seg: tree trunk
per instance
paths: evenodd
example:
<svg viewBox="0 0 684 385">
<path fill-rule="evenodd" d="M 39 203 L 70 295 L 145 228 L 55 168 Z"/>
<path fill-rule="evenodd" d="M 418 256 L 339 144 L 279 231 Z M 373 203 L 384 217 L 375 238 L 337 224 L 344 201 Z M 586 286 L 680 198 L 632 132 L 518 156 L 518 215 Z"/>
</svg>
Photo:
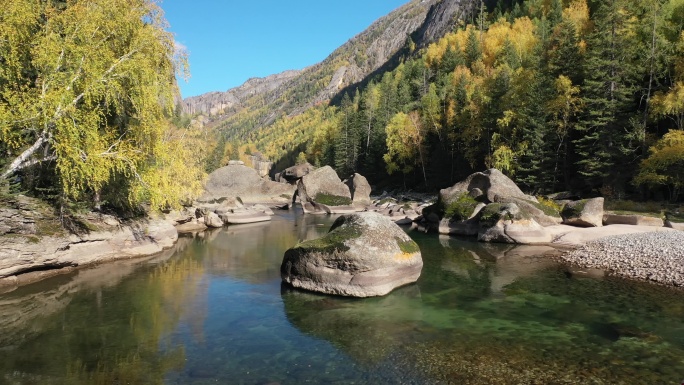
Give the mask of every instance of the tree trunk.
<svg viewBox="0 0 684 385">
<path fill-rule="evenodd" d="M 2 175 L 2 179 L 6 178 L 10 175 L 16 171 L 26 167 L 28 160 L 47 140 L 45 134 L 41 134 L 34 144 L 23 152 L 11 163 L 6 171 Z M 30 163 L 35 165 L 35 162 Z"/>
</svg>

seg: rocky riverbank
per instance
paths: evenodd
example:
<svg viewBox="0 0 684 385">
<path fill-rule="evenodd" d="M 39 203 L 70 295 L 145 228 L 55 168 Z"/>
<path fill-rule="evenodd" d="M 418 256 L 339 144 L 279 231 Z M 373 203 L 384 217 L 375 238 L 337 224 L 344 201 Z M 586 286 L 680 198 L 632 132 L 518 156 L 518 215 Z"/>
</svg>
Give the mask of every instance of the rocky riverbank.
<svg viewBox="0 0 684 385">
<path fill-rule="evenodd" d="M 59 274 L 67 273 L 78 267 L 88 266 L 110 261 L 150 255 L 158 253 L 174 245 L 178 238 L 178 232 L 171 221 L 161 218 L 142 218 L 135 220 L 122 220 L 113 216 L 93 212 L 80 215 L 71 221 L 77 221 L 78 231 L 69 232 L 63 226 L 53 208 L 38 199 L 19 195 L 11 197 L 6 197 L 0 201 L 0 291 L 5 291 Z"/>
<path fill-rule="evenodd" d="M 55 234 L 46 236 L 39 233 L 30 235 L 12 234 L 0 236 L 0 290 L 4 291 L 41 280 L 55 275 L 69 272 L 78 267 L 89 266 L 106 262 L 156 254 L 174 245 L 178 238 L 178 233 L 171 222 L 161 219 L 145 219 L 130 222 L 107 225 L 103 224 L 100 228 L 80 234 Z"/>
<path fill-rule="evenodd" d="M 624 234 L 605 237 L 590 242 L 572 251 L 559 256 L 564 261 L 585 268 L 603 269 L 610 275 L 642 280 L 675 287 L 684 287 L 684 231 L 661 231 L 635 234 Z"/>
</svg>

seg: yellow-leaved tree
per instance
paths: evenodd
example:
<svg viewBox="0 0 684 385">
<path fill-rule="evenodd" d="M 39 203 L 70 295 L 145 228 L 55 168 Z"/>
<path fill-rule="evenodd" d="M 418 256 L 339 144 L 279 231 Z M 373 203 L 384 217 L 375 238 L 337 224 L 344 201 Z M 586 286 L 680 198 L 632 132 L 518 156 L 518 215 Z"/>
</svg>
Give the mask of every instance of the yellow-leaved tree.
<svg viewBox="0 0 684 385">
<path fill-rule="evenodd" d="M 162 11 L 154 0 L 70 0 L 66 1 L 6 0 L 0 8 L 0 145 L 1 172 L 3 180 L 36 166 L 51 173 L 50 186 L 63 199 L 98 202 L 120 198 L 132 207 L 147 202 L 155 208 L 174 206 L 199 191 L 202 174 L 196 166 L 198 159 L 186 144 L 193 134 L 171 128 L 168 123 L 177 95 L 175 75 L 188 73 L 186 55 L 176 52 L 173 36 L 167 30 Z"/>
<path fill-rule="evenodd" d="M 386 126 L 386 131 L 387 137 L 386 142 L 388 151 L 383 157 L 387 165 L 387 170 L 390 175 L 399 169 L 406 174 L 410 172 L 414 169 L 414 165 L 420 164 L 422 171 L 425 183 L 427 183 L 427 179 L 425 170 L 424 149 L 425 134 L 422 127 L 421 118 L 416 110 L 407 114 L 400 112 L 395 115 Z"/>
<path fill-rule="evenodd" d="M 673 202 L 677 200 L 680 192 L 684 186 L 684 131 L 678 130 L 671 130 L 654 145 L 650 149 L 650 155 L 642 161 L 639 171 L 635 179 L 635 183 L 639 185 L 659 186 L 663 186 L 667 188 L 670 194 L 670 198 Z"/>
</svg>

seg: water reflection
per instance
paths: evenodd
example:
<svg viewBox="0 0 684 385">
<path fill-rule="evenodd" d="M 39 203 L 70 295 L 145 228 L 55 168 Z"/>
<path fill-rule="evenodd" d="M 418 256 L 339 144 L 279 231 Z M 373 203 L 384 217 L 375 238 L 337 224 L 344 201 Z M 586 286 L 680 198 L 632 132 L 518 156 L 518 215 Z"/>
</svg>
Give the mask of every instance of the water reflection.
<svg viewBox="0 0 684 385">
<path fill-rule="evenodd" d="M 548 248 L 484 244 L 467 240 L 410 232 L 422 250 L 425 265 L 418 283 L 402 287 L 385 297 L 364 299 L 337 298 L 294 290 L 280 284 L 279 267 L 284 251 L 301 240 L 317 237 L 328 231 L 334 217 L 302 216 L 291 211 L 263 224 L 238 226 L 181 237 L 176 249 L 147 260 L 125 261 L 82 270 L 0 295 L 0 383 L 23 384 L 299 384 L 303 383 L 408 384 L 490 384 L 504 380 L 511 383 L 548 384 L 596 383 L 629 384 L 677 383 L 684 372 L 684 297 L 681 292 L 615 279 L 577 279 L 544 255 L 555 252 Z"/>
<path fill-rule="evenodd" d="M 281 293 L 286 316 L 290 323 L 306 334 L 327 340 L 362 364 L 376 364 L 388 356 L 399 347 L 408 342 L 412 332 L 419 327 L 423 318 L 420 303 L 420 290 L 418 286 L 412 285 L 397 289 L 390 296 L 365 299 L 342 299 L 305 292 L 283 285 Z"/>
<path fill-rule="evenodd" d="M 299 212 L 292 211 L 286 214 L 274 216 L 272 221 L 241 225 L 230 226 L 224 229 L 211 232 L 202 246 L 205 266 L 214 274 L 225 275 L 254 284 L 267 282 L 280 279 L 280 265 L 285 251 L 295 245 L 298 241 L 317 238 L 326 233 L 335 217 L 304 215 Z"/>
<path fill-rule="evenodd" d="M 26 287 L 0 297 L 0 324 L 2 347 L 0 351 L 0 378 L 10 383 L 22 384 L 45 383 L 100 384 L 124 383 L 129 384 L 162 384 L 164 373 L 171 369 L 182 367 L 185 356 L 183 346 L 169 346 L 160 353 L 164 339 L 192 309 L 192 319 L 202 319 L 202 309 L 193 304 L 195 299 L 202 296 L 200 283 L 204 274 L 201 265 L 191 259 L 169 259 L 175 254 L 192 244 L 192 239 L 180 240 L 175 248 L 150 258 L 116 262 L 92 268 L 79 270 L 71 274 Z"/>
</svg>

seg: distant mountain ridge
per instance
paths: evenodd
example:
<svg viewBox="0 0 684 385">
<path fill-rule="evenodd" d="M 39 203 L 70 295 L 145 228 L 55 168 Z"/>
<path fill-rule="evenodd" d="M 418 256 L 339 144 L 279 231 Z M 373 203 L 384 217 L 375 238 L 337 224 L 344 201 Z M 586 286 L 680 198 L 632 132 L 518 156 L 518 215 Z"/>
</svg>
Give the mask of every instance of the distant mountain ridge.
<svg viewBox="0 0 684 385">
<path fill-rule="evenodd" d="M 184 112 L 192 115 L 197 114 L 219 115 L 225 113 L 231 109 L 239 108 L 242 102 L 253 96 L 274 91 L 284 83 L 294 78 L 300 74 L 303 70 L 290 70 L 277 74 L 271 75 L 261 78 L 251 78 L 241 85 L 224 92 L 214 91 L 197 96 L 188 98 L 183 101 Z"/>
<path fill-rule="evenodd" d="M 268 125 L 280 116 L 297 114 L 312 106 L 327 102 L 341 92 L 362 81 L 371 74 L 381 69 L 406 47 L 409 38 L 419 47 L 423 47 L 452 30 L 456 20 L 474 9 L 475 0 L 413 0 L 375 22 L 367 29 L 337 49 L 323 61 L 301 70 L 292 70 L 261 78 L 252 78 L 240 86 L 224 92 L 212 92 L 183 100 L 182 104 L 184 113 L 195 115 L 203 115 L 208 125 L 221 131 L 223 135 L 233 139 L 245 139 L 249 133 Z"/>
</svg>

